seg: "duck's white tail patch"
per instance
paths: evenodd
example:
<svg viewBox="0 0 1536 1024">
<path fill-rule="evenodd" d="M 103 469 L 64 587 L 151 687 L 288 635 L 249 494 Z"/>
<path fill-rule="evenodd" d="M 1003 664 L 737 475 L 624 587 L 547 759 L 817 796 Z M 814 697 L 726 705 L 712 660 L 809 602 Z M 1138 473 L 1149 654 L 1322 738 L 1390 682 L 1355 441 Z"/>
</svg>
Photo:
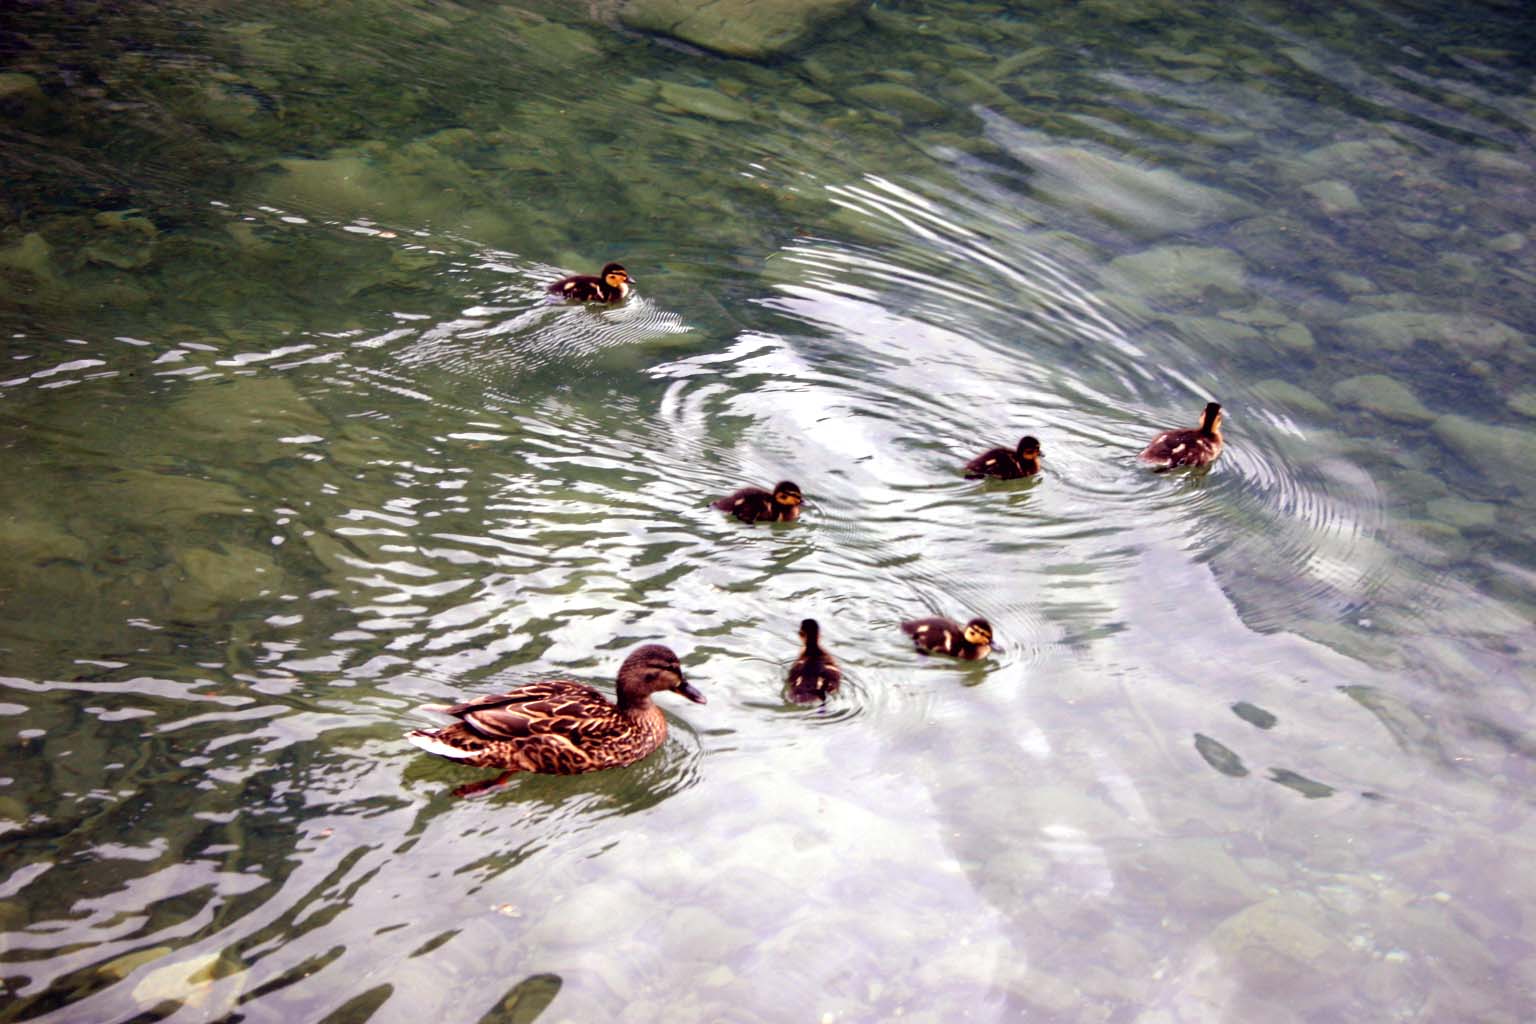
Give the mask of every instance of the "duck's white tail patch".
<svg viewBox="0 0 1536 1024">
<path fill-rule="evenodd" d="M 422 730 L 413 730 L 405 735 L 408 741 L 427 752 L 450 759 L 461 760 L 473 756 L 471 752 L 460 750 L 438 739 L 430 733 Z"/>
</svg>

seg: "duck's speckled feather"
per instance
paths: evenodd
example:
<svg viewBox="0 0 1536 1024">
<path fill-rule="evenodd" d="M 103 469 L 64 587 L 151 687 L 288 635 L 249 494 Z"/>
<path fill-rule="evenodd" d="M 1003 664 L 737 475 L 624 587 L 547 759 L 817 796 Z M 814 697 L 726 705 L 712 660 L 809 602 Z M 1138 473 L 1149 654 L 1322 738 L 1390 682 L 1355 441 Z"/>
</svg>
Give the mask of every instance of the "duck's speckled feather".
<svg viewBox="0 0 1536 1024">
<path fill-rule="evenodd" d="M 652 753 L 665 739 L 667 731 L 665 716 L 649 699 L 621 711 L 594 688 L 571 681 L 558 680 L 534 683 L 507 693 L 486 696 L 448 708 L 447 713 L 461 719 L 460 723 L 435 731 L 416 730 L 409 737 L 432 740 L 432 752 L 442 754 L 441 746 L 452 748 L 456 759 L 472 765 L 554 774 L 575 774 L 632 763 Z"/>
</svg>

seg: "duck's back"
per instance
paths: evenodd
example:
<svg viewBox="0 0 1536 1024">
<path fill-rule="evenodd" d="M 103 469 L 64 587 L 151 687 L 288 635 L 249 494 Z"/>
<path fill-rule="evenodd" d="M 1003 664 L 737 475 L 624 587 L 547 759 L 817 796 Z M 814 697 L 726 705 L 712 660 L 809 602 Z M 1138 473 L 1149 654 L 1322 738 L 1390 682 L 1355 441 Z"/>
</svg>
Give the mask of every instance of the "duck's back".
<svg viewBox="0 0 1536 1024">
<path fill-rule="evenodd" d="M 572 681 L 558 680 L 531 684 L 506 693 L 490 695 L 445 709 L 446 713 L 460 718 L 460 723 L 430 734 L 431 741 L 453 749 L 457 759 L 474 764 L 553 774 L 573 774 L 631 763 L 653 752 L 666 738 L 666 721 L 658 707 L 648 701 L 643 708 L 624 713 L 593 688 Z"/>
<path fill-rule="evenodd" d="M 777 518 L 772 494 L 764 489 L 748 487 L 711 502 L 714 508 L 730 513 L 740 520 L 750 523 L 760 520 L 771 520 Z"/>
<path fill-rule="evenodd" d="M 1219 435 L 1207 434 L 1196 428 L 1166 431 L 1156 436 L 1139 457 L 1143 462 L 1159 468 L 1171 469 L 1187 466 L 1199 466 L 1209 464 L 1220 454 L 1223 443 Z"/>
<path fill-rule="evenodd" d="M 787 682 L 791 700 L 798 703 L 808 703 L 824 699 L 837 691 L 840 685 L 842 673 L 836 662 L 829 654 L 801 655 L 790 669 Z"/>
<path fill-rule="evenodd" d="M 999 447 L 989 450 L 969 461 L 965 466 L 964 475 L 970 479 L 993 477 L 1004 479 L 1013 479 L 1027 475 L 1014 450 Z"/>
</svg>

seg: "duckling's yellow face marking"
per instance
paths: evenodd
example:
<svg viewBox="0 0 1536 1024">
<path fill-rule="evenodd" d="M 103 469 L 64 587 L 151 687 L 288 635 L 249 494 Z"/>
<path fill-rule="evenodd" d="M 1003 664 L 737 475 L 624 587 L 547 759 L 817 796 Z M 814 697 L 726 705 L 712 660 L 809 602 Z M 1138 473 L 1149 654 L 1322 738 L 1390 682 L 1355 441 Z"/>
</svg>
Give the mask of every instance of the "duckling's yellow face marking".
<svg viewBox="0 0 1536 1024">
<path fill-rule="evenodd" d="M 800 493 L 786 491 L 776 491 L 774 494 L 774 500 L 780 504 L 791 505 L 800 505 L 804 499 Z"/>
<path fill-rule="evenodd" d="M 606 283 L 612 287 L 618 288 L 622 290 L 628 281 L 628 275 L 626 271 L 620 270 L 615 270 L 608 273 L 605 277 Z"/>
<path fill-rule="evenodd" d="M 974 645 L 981 646 L 990 644 L 992 638 L 990 632 L 976 626 L 967 625 L 964 630 L 964 637 L 967 642 Z"/>
</svg>

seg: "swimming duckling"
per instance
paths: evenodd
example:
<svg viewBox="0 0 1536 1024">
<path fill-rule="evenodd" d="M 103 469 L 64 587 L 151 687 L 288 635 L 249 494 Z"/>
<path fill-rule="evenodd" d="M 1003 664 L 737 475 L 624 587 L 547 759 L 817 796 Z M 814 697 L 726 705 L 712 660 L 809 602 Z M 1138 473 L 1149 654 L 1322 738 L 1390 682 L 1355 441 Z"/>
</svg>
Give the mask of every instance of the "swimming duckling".
<svg viewBox="0 0 1536 1024">
<path fill-rule="evenodd" d="M 711 503 L 714 508 L 729 512 L 743 522 L 754 523 L 758 521 L 787 522 L 796 520 L 799 516 L 803 495 L 798 485 L 790 481 L 780 481 L 771 492 L 753 487 L 744 488 Z"/>
<path fill-rule="evenodd" d="M 1220 430 L 1222 407 L 1216 401 L 1205 405 L 1198 427 L 1164 431 L 1156 436 L 1138 458 L 1159 472 L 1179 467 L 1208 465 L 1218 457 L 1223 447 L 1223 440 Z"/>
<path fill-rule="evenodd" d="M 624 266 L 614 261 L 605 265 L 599 276 L 583 275 L 570 276 L 550 284 L 545 291 L 552 295 L 557 295 L 568 301 L 577 302 L 599 302 L 611 304 L 622 302 L 628 297 L 633 280 Z"/>
<path fill-rule="evenodd" d="M 1020 441 L 1016 450 L 999 447 L 991 449 L 969 461 L 964 468 L 964 474 L 967 479 L 978 479 L 989 477 L 1004 479 L 1016 479 L 1034 475 L 1040 472 L 1039 460 L 1043 457 L 1039 442 L 1034 436 L 1026 435 Z"/>
<path fill-rule="evenodd" d="M 707 698 L 685 680 L 677 655 L 665 645 L 649 644 L 637 648 L 623 662 L 617 674 L 617 705 L 611 703 L 595 689 L 569 680 L 536 682 L 505 693 L 483 696 L 454 706 L 426 705 L 422 709 L 456 716 L 461 722 L 436 730 L 412 730 L 405 738 L 427 752 L 475 766 L 506 769 L 498 778 L 457 787 L 454 793 L 464 796 L 502 785 L 516 773 L 577 774 L 630 764 L 652 753 L 668 735 L 665 715 L 650 699 L 656 691 L 672 691 L 702 705 Z"/>
<path fill-rule="evenodd" d="M 819 626 L 815 619 L 806 619 L 800 625 L 799 634 L 803 642 L 802 653 L 789 670 L 786 681 L 787 697 L 794 703 L 810 703 L 824 700 L 839 689 L 842 672 L 835 658 L 821 648 L 819 640 Z"/>
<path fill-rule="evenodd" d="M 976 660 L 985 657 L 992 649 L 993 632 L 989 623 L 983 618 L 974 618 L 963 626 L 945 617 L 930 617 L 901 623 L 901 629 L 912 637 L 917 651 L 924 654 L 939 653 L 953 656 L 965 660 Z"/>
</svg>

